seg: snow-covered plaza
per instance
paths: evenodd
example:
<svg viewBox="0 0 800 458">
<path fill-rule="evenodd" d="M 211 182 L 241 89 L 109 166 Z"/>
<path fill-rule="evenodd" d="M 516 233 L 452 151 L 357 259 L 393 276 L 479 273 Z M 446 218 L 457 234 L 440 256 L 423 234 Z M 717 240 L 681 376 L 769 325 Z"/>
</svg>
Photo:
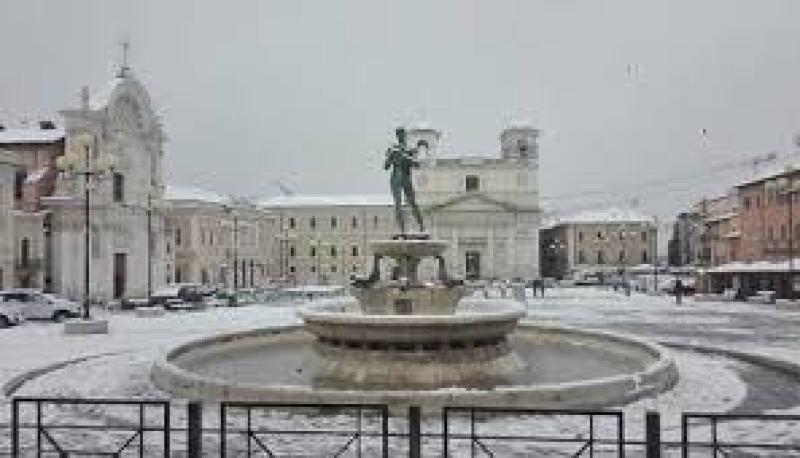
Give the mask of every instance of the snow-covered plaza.
<svg viewBox="0 0 800 458">
<path fill-rule="evenodd" d="M 642 399 L 620 408 L 625 412 L 626 439 L 642 440 L 645 412 L 652 409 L 661 413 L 663 441 L 680 441 L 680 413 L 686 411 L 724 413 L 797 413 L 800 405 L 800 387 L 796 376 L 800 362 L 800 310 L 789 306 L 740 303 L 697 302 L 688 297 L 679 306 L 672 297 L 634 293 L 630 296 L 600 288 L 564 288 L 547 290 L 544 298 L 527 298 L 527 320 L 637 335 L 669 346 L 678 365 L 681 379 L 673 389 L 654 397 Z M 139 317 L 132 313 L 107 314 L 110 327 L 109 335 L 65 336 L 61 324 L 30 322 L 0 332 L 0 379 L 7 404 L 13 396 L 85 398 L 168 398 L 149 380 L 152 363 L 178 344 L 219 333 L 300 323 L 297 312 L 310 304 L 278 302 L 237 308 L 216 308 L 193 312 L 173 312 L 161 317 Z M 524 419 L 511 423 L 500 417 L 481 424 L 486 431 L 501 430 L 506 434 L 555 435 L 568 430 L 569 421 L 534 422 Z M 792 440 L 787 435 L 792 422 L 763 428 L 740 422 L 725 428 L 726 440 L 771 441 Z M 508 442 L 493 445 L 498 456 L 544 454 L 539 445 Z M 97 408 L 72 408 L 49 413 L 58 418 L 85 422 L 99 421 Z M 218 408 L 206 406 L 204 423 L 206 428 L 216 428 Z M 424 429 L 428 433 L 440 433 L 439 419 L 426 419 Z M 441 439 L 431 437 L 425 441 L 425 450 L 439 451 Z M 280 416 L 274 417 L 284 423 L 303 423 L 303 417 Z M 214 450 L 217 438 L 207 433 L 205 450 Z M 453 441 L 454 450 L 468 450 L 470 444 Z M 392 419 L 392 427 L 403 431 L 404 419 Z M 9 422 L 10 405 L 2 409 L 3 423 Z M 597 424 L 598 432 L 611 434 L 609 425 Z M 10 436 L 3 433 L 1 447 L 7 451 Z M 393 450 L 402 450 L 406 443 L 393 439 Z M 181 450 L 181 438 L 174 438 L 173 450 Z M 181 423 L 182 410 L 171 421 Z M 173 400 L 174 405 L 183 405 L 184 400 Z"/>
</svg>

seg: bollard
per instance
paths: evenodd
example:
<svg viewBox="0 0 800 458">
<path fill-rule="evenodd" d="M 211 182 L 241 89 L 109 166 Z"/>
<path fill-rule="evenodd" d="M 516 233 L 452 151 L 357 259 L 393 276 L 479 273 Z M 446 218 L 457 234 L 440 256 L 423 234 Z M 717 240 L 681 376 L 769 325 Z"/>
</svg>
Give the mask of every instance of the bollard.
<svg viewBox="0 0 800 458">
<path fill-rule="evenodd" d="M 202 458 L 202 421 L 203 409 L 202 402 L 198 401 L 189 401 L 187 408 L 187 421 L 188 425 L 187 430 L 187 447 L 188 445 L 187 456 L 190 458 Z"/>
<path fill-rule="evenodd" d="M 408 413 L 409 443 L 409 458 L 422 458 L 421 449 L 421 415 L 419 406 L 409 406 Z"/>
<path fill-rule="evenodd" d="M 647 411 L 645 419 L 645 458 L 661 458 L 661 441 L 660 416 L 658 412 L 652 411 Z"/>
</svg>

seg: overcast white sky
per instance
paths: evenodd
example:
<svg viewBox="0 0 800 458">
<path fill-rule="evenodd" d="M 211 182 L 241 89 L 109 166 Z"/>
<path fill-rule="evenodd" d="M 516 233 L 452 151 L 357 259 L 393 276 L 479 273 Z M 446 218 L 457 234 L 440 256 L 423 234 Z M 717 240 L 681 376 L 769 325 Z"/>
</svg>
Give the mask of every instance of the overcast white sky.
<svg viewBox="0 0 800 458">
<path fill-rule="evenodd" d="M 793 0 L 719 0 L 383 1 L 222 1 L 0 0 L 0 109 L 12 112 L 50 110 L 76 105 L 81 85 L 98 86 L 112 75 L 120 54 L 118 44 L 126 34 L 132 42 L 131 64 L 163 114 L 169 136 L 167 161 L 172 181 L 234 193 L 269 195 L 277 192 L 270 180 L 280 177 L 301 193 L 384 193 L 388 179 L 380 169 L 380 157 L 396 124 L 422 120 L 445 131 L 447 154 L 497 155 L 499 130 L 508 120 L 527 119 L 541 129 L 541 192 L 548 197 L 602 189 L 604 193 L 542 201 L 551 207 L 580 208 L 639 196 L 643 209 L 663 213 L 741 178 L 742 168 L 703 177 L 704 171 L 763 152 L 792 150 L 792 136 L 800 130 L 800 2 Z"/>
</svg>

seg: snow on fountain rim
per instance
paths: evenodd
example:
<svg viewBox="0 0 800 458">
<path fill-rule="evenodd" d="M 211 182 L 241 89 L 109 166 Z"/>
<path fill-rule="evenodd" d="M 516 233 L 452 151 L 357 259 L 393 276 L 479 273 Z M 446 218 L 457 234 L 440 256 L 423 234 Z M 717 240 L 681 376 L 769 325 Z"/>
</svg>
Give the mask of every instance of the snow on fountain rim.
<svg viewBox="0 0 800 458">
<path fill-rule="evenodd" d="M 488 405 L 500 407 L 510 407 L 522 405 L 545 407 L 569 407 L 604 406 L 625 403 L 670 389 L 677 381 L 678 375 L 676 363 L 667 349 L 656 343 L 618 333 L 549 325 L 542 325 L 528 322 L 519 324 L 517 332 L 558 332 L 609 341 L 641 350 L 653 359 L 644 363 L 645 367 L 636 372 L 554 384 L 500 386 L 490 390 L 459 387 L 443 388 L 432 390 L 340 390 L 298 385 L 266 385 L 238 382 L 204 376 L 179 366 L 175 360 L 188 357 L 192 351 L 201 351 L 208 346 L 222 344 L 236 345 L 248 339 L 305 332 L 301 325 L 256 329 L 201 338 L 175 347 L 153 365 L 150 377 L 158 387 L 177 396 L 194 399 L 229 399 L 258 401 L 263 400 L 293 402 L 320 402 L 381 403 L 409 405 L 416 404 L 428 409 L 434 409 L 447 405 L 451 406 Z"/>
</svg>

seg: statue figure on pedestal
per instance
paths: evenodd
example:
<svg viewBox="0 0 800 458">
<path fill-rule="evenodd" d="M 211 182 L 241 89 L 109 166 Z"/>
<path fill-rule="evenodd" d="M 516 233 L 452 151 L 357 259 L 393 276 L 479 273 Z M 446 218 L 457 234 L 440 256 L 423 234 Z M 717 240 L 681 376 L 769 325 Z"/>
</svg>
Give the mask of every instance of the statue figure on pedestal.
<svg viewBox="0 0 800 458">
<path fill-rule="evenodd" d="M 412 181 L 412 167 L 419 167 L 419 163 L 415 158 L 418 151 L 414 148 L 409 148 L 406 142 L 406 130 L 402 127 L 396 128 L 397 143 L 389 147 L 386 153 L 386 158 L 384 166 L 385 171 L 391 168 L 390 186 L 394 201 L 396 222 L 401 234 L 406 234 L 405 223 L 402 208 L 402 198 L 404 194 L 407 203 L 411 208 L 415 220 L 419 228 L 420 232 L 424 232 L 423 220 L 415 199 L 415 194 Z"/>
</svg>

